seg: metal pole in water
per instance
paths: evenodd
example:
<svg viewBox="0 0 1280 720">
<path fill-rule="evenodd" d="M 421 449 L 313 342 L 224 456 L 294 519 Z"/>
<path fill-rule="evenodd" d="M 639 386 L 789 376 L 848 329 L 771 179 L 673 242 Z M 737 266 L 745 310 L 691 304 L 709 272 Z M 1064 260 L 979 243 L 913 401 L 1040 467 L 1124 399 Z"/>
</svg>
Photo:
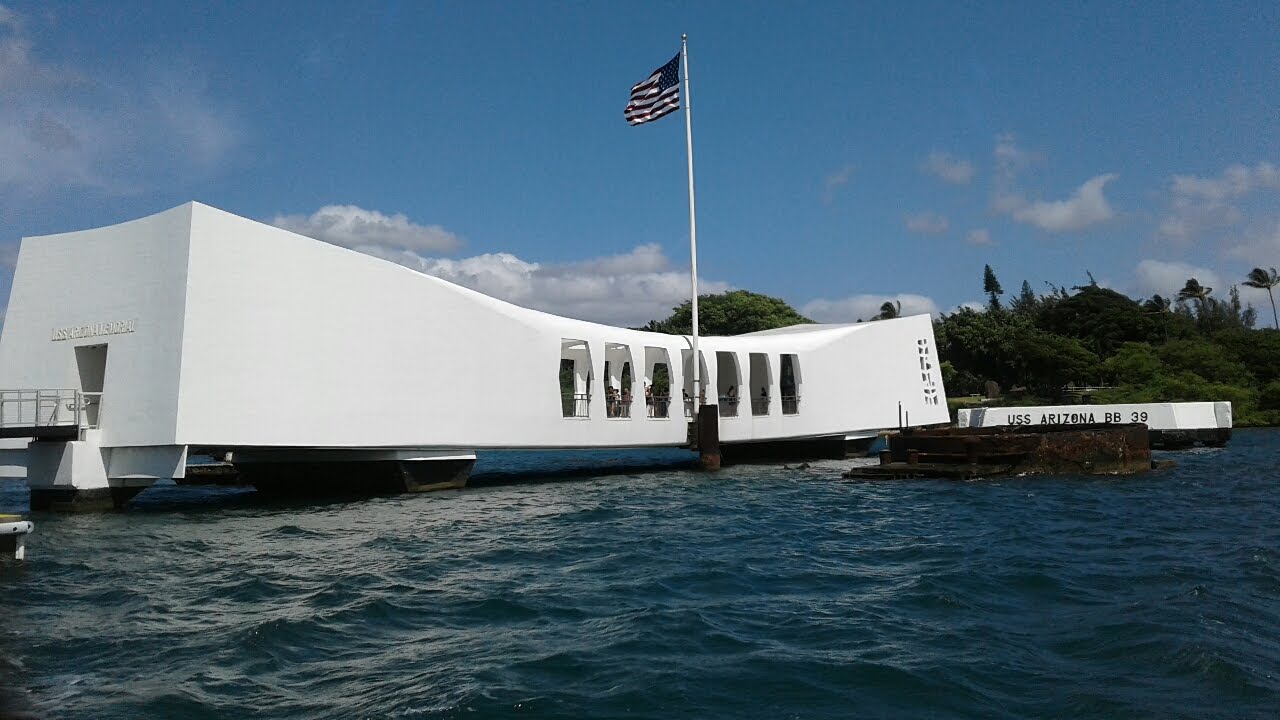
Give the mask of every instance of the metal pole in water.
<svg viewBox="0 0 1280 720">
<path fill-rule="evenodd" d="M 18 515 L 0 515 L 0 553 L 8 554 L 12 552 L 15 560 L 25 560 L 25 536 L 33 530 L 34 526 L 33 522 L 22 520 Z"/>
</svg>

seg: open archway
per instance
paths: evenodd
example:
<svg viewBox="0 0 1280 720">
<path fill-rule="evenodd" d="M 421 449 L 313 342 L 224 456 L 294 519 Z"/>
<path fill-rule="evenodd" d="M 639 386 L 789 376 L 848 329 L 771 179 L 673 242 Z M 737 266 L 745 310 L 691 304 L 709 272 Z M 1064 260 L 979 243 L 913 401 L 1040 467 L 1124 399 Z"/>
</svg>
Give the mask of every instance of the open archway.
<svg viewBox="0 0 1280 720">
<path fill-rule="evenodd" d="M 563 417 L 589 418 L 592 376 L 590 347 L 586 341 L 573 339 L 562 339 L 559 375 L 559 385 Z"/>
</svg>

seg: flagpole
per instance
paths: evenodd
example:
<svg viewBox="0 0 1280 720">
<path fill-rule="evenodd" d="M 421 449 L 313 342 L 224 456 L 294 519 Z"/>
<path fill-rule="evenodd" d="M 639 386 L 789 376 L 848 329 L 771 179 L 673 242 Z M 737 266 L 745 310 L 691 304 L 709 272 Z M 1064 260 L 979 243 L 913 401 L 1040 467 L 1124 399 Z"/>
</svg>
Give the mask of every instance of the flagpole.
<svg viewBox="0 0 1280 720">
<path fill-rule="evenodd" d="M 695 404 L 695 419 L 697 415 L 697 409 L 705 400 L 705 390 L 700 370 L 699 335 L 698 289 L 696 230 L 696 217 L 694 187 L 694 173 L 691 120 L 691 97 L 689 87 L 689 64 L 687 52 L 687 34 L 682 34 L 682 50 L 684 89 L 684 106 L 685 110 L 688 170 L 690 231 L 691 275 L 691 288 L 693 379 Z"/>
</svg>

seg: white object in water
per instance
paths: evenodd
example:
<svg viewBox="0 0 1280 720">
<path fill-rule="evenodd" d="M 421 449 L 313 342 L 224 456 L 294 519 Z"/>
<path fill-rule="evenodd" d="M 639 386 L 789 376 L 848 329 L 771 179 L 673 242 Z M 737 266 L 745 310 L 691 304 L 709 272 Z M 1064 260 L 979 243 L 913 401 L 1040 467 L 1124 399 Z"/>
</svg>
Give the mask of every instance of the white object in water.
<svg viewBox="0 0 1280 720">
<path fill-rule="evenodd" d="M 6 552 L 13 551 L 15 560 L 23 560 L 25 556 L 25 536 L 34 530 L 33 522 L 22 520 L 11 520 L 17 516 L 8 516 L 0 515 L 0 552 Z"/>
</svg>

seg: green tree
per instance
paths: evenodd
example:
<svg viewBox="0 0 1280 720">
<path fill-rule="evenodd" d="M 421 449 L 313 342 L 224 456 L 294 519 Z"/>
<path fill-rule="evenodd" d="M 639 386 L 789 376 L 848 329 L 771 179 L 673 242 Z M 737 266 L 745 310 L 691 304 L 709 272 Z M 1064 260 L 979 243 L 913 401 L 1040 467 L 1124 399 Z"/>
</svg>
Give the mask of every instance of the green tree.
<svg viewBox="0 0 1280 720">
<path fill-rule="evenodd" d="M 1032 327 L 1030 320 L 1024 316 L 1000 312 L 978 312 L 966 307 L 942 318 L 935 325 L 935 337 L 938 344 L 940 360 L 951 362 L 958 374 L 967 373 L 981 382 L 992 380 L 1008 388 L 1021 380 L 1014 344 L 1021 332 Z"/>
<path fill-rule="evenodd" d="M 1235 410 L 1255 404 L 1256 392 L 1249 388 L 1207 379 L 1194 372 L 1185 371 L 1168 376 L 1152 389 L 1158 401 L 1175 402 L 1211 401 L 1224 400 L 1232 402 Z"/>
<path fill-rule="evenodd" d="M 699 322 L 701 334 L 724 336 L 741 334 L 813 322 L 801 315 L 782 299 L 743 290 L 735 290 L 720 294 L 699 295 Z M 656 332 L 685 335 L 692 333 L 691 302 L 685 302 L 675 308 L 669 317 L 660 321 L 651 321 L 641 329 Z"/>
<path fill-rule="evenodd" d="M 1205 306 L 1212 292 L 1212 288 L 1202 286 L 1197 279 L 1193 277 L 1188 279 L 1183 289 L 1180 290 L 1177 297 L 1181 301 L 1196 302 L 1199 315 L 1203 315 L 1205 311 Z"/>
<path fill-rule="evenodd" d="M 1155 321 L 1138 302 L 1116 291 L 1093 284 L 1082 287 L 1073 295 L 1058 300 L 1039 313 L 1037 327 L 1054 334 L 1078 339 L 1098 356 L 1107 357 L 1125 342 L 1150 342 L 1159 338 L 1160 329 Z"/>
<path fill-rule="evenodd" d="M 1032 289 L 1028 281 L 1024 280 L 1019 295 L 1010 302 L 1010 308 L 1013 312 L 1023 314 L 1033 314 L 1039 309 L 1040 303 L 1039 299 Z"/>
<path fill-rule="evenodd" d="M 1250 388 L 1210 381 L 1193 372 L 1181 371 L 1172 374 L 1159 377 L 1154 383 L 1143 385 L 1126 385 L 1098 393 L 1094 398 L 1099 403 L 1183 402 L 1188 401 L 1228 401 L 1233 403 L 1233 414 L 1236 420 L 1252 416 L 1252 409 L 1256 403 L 1258 393 Z"/>
<path fill-rule="evenodd" d="M 1259 394 L 1259 408 L 1266 410 L 1280 410 L 1280 381 L 1273 381 L 1262 388 Z"/>
<path fill-rule="evenodd" d="M 1245 365 L 1250 374 L 1261 383 L 1266 384 L 1280 379 L 1280 332 L 1273 329 L 1251 330 L 1239 326 L 1215 334 L 1212 339 L 1213 343 L 1221 347 L 1232 357 Z"/>
<path fill-rule="evenodd" d="M 1110 379 L 1118 384 L 1131 385 L 1143 385 L 1153 383 L 1164 374 L 1164 365 L 1152 347 L 1146 343 L 1125 343 L 1117 352 L 1103 363 L 1103 369 Z"/>
<path fill-rule="evenodd" d="M 993 311 L 997 311 L 1001 310 L 1001 304 L 998 296 L 1004 292 L 994 272 L 988 263 L 984 267 L 983 292 L 987 294 L 989 298 L 989 308 Z"/>
<path fill-rule="evenodd" d="M 1097 355 L 1089 351 L 1077 339 L 1051 334 L 1035 328 L 1021 327 L 1013 333 L 1010 348 L 1013 354 L 1012 363 L 1016 369 L 1018 382 L 1038 395 L 1049 397 L 1057 397 L 1066 385 L 1073 382 L 1086 382 L 1099 373 L 1099 361 Z"/>
<path fill-rule="evenodd" d="M 1195 309 L 1193 316 L 1197 327 L 1203 335 L 1208 335 L 1223 330 L 1238 327 L 1251 328 L 1256 320 L 1256 312 L 1251 306 L 1247 307 L 1242 305 L 1237 287 L 1233 286 L 1229 292 L 1229 299 L 1224 302 L 1211 297 L 1212 288 L 1202 286 L 1195 278 L 1191 278 L 1178 294 L 1179 308 L 1174 314 L 1193 315 L 1188 311 L 1184 312 L 1187 303 L 1194 303 Z"/>
<path fill-rule="evenodd" d="M 1235 326 L 1247 328 L 1253 328 L 1256 321 L 1256 311 L 1251 304 L 1242 307 L 1239 291 L 1237 286 L 1233 285 L 1229 291 L 1230 303 L 1230 320 L 1237 324 Z"/>
<path fill-rule="evenodd" d="M 1169 312 L 1172 303 L 1170 299 L 1165 298 L 1158 294 L 1156 294 L 1142 303 L 1142 307 L 1145 312 L 1153 314 Z"/>
<path fill-rule="evenodd" d="M 1231 286 L 1228 295 L 1228 300 L 1224 301 L 1209 297 L 1204 298 L 1200 303 L 1195 319 L 1197 327 L 1203 335 L 1211 335 L 1217 332 L 1234 328 L 1251 328 L 1256 320 L 1256 312 L 1251 306 L 1243 307 L 1237 286 Z"/>
<path fill-rule="evenodd" d="M 871 319 L 876 320 L 894 319 L 901 316 L 901 302 L 886 301 L 881 305 L 879 313 Z"/>
<path fill-rule="evenodd" d="M 1172 300 L 1155 293 L 1151 298 L 1142 303 L 1142 308 L 1145 314 L 1156 319 L 1159 324 L 1162 331 L 1163 339 L 1167 342 L 1169 339 L 1169 320 L 1171 313 Z"/>
<path fill-rule="evenodd" d="M 1280 275 L 1278 275 L 1275 267 L 1264 270 L 1258 266 L 1250 271 L 1244 284 L 1249 287 L 1267 290 L 1273 309 L 1273 320 L 1276 329 L 1280 330 L 1280 315 L 1277 315 L 1276 306 L 1273 293 L 1273 288 L 1280 284 Z"/>
<path fill-rule="evenodd" d="M 1169 370 L 1190 372 L 1210 382 L 1244 386 L 1252 385 L 1255 381 L 1245 365 L 1235 358 L 1223 347 L 1201 338 L 1184 340 L 1174 340 L 1161 347 L 1157 353 Z"/>
</svg>

